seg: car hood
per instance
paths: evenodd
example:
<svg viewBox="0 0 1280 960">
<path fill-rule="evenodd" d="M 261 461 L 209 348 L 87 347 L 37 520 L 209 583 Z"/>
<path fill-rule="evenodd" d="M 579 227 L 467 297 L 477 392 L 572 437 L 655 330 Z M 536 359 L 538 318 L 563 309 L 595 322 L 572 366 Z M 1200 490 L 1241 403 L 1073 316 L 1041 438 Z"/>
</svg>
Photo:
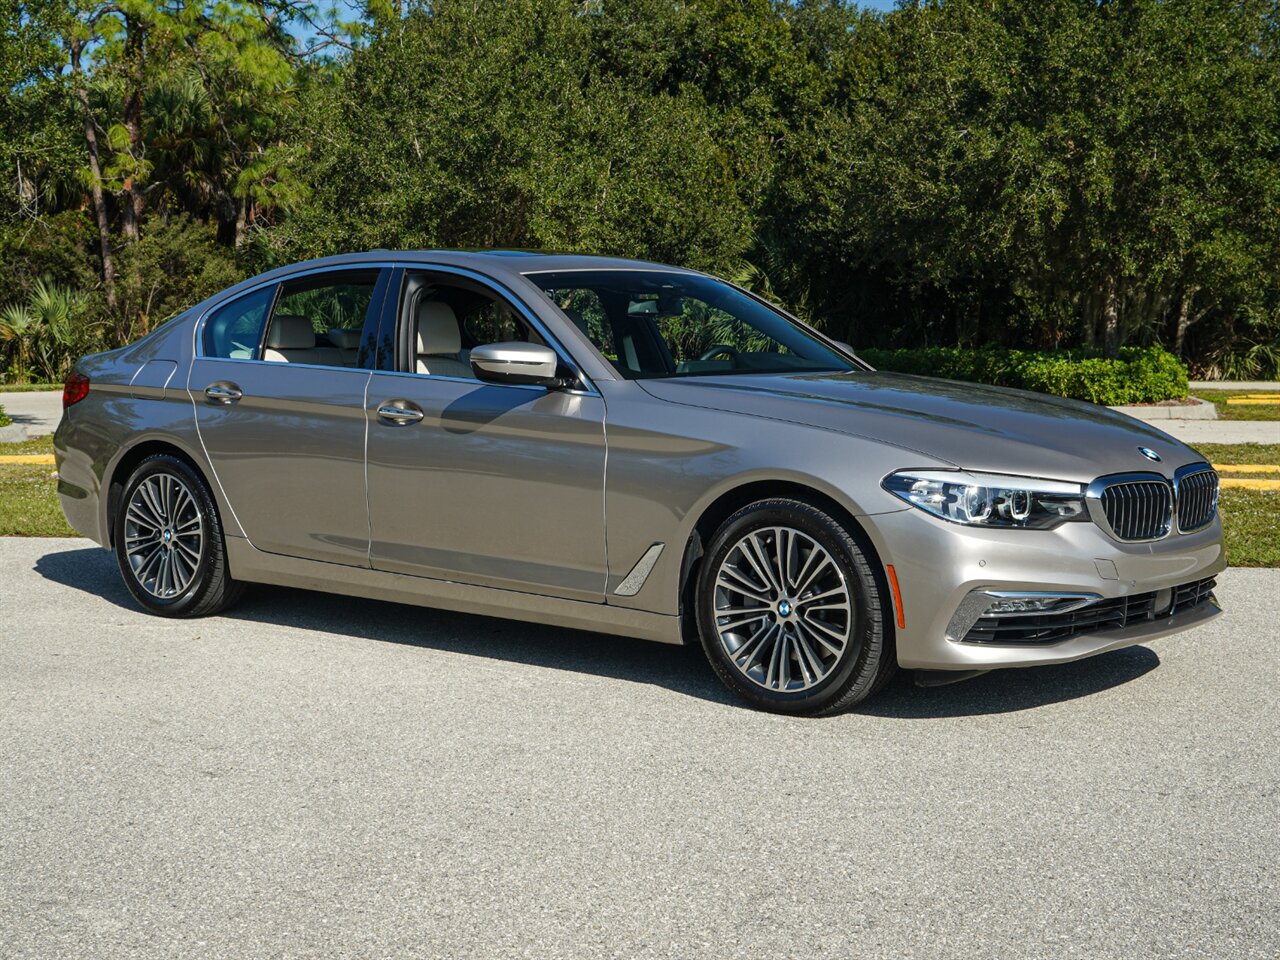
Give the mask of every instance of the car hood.
<svg viewBox="0 0 1280 960">
<path fill-rule="evenodd" d="M 1204 459 L 1187 446 L 1150 425 L 1101 406 L 1031 392 L 899 374 L 859 371 L 844 373 L 800 373 L 694 377 L 637 381 L 648 394 L 672 402 L 798 423 L 891 444 L 966 469 L 1062 479 L 1084 483 L 1104 474 L 1139 471 L 1158 472 L 1170 477 L 1177 467 Z M 1162 458 L 1158 464 L 1139 454 L 1138 447 L 1148 447 Z M 904 452 L 903 467 L 923 465 Z"/>
</svg>

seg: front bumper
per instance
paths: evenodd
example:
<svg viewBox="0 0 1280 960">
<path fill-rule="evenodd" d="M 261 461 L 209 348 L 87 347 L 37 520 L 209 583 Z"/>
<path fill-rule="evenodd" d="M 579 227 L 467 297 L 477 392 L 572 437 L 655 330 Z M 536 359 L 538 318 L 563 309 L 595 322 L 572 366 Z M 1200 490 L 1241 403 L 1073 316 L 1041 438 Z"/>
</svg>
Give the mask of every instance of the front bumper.
<svg viewBox="0 0 1280 960">
<path fill-rule="evenodd" d="M 948 629 L 968 597 L 976 591 L 1090 593 L 1105 600 L 1167 590 L 1214 576 L 1227 566 L 1219 519 L 1201 531 L 1147 543 L 1117 543 L 1092 522 L 1067 523 L 1048 531 L 975 529 L 938 520 L 916 509 L 875 516 L 877 545 L 885 562 L 894 566 L 903 605 L 904 625 L 897 630 L 897 656 L 900 667 L 936 670 L 980 670 L 1067 662 L 1191 629 L 1222 612 L 1213 598 L 1172 614 L 1045 644 L 971 643 L 948 636 Z"/>
</svg>

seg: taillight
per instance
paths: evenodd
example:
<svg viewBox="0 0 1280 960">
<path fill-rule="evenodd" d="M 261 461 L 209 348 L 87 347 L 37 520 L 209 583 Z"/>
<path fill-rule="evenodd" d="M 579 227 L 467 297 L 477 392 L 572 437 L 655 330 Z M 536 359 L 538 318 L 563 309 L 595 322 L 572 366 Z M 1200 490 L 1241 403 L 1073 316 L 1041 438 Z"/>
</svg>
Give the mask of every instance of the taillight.
<svg viewBox="0 0 1280 960">
<path fill-rule="evenodd" d="M 71 372 L 64 381 L 63 400 L 63 408 L 65 409 L 83 400 L 89 394 L 90 378 L 78 372 Z"/>
</svg>

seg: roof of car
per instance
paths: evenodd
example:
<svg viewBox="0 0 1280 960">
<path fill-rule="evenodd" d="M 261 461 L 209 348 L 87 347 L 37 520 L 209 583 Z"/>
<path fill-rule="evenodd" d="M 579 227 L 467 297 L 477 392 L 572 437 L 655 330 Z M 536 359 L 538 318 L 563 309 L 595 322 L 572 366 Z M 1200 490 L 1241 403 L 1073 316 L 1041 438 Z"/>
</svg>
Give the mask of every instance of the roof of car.
<svg viewBox="0 0 1280 960">
<path fill-rule="evenodd" d="M 450 249 L 432 250 L 403 250 L 374 249 L 366 251 L 339 255 L 290 265 L 281 269 L 281 273 L 316 267 L 384 261 L 390 259 L 399 261 L 467 267 L 489 274 L 519 275 L 543 272 L 598 269 L 655 269 L 696 272 L 659 263 L 624 258 L 513 249 L 469 250 Z"/>
</svg>

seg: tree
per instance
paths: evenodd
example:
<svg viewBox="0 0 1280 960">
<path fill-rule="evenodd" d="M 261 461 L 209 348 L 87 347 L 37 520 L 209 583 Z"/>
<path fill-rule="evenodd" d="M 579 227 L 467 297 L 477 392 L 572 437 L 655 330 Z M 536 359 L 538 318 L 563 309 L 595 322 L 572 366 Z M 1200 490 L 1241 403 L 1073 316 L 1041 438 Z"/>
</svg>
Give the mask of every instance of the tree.
<svg viewBox="0 0 1280 960">
<path fill-rule="evenodd" d="M 713 137 L 714 118 L 700 98 L 680 92 L 639 90 L 594 69 L 589 16 L 564 0 L 466 3 L 445 1 L 390 25 L 330 77 L 317 77 L 307 92 L 312 105 L 297 132 L 309 145 L 304 172 L 314 203 L 264 238 L 269 258 L 285 259 L 349 249 L 404 246 L 505 246 L 607 251 L 714 266 L 729 263 L 749 242 L 751 213 L 735 190 L 731 159 Z"/>
</svg>

